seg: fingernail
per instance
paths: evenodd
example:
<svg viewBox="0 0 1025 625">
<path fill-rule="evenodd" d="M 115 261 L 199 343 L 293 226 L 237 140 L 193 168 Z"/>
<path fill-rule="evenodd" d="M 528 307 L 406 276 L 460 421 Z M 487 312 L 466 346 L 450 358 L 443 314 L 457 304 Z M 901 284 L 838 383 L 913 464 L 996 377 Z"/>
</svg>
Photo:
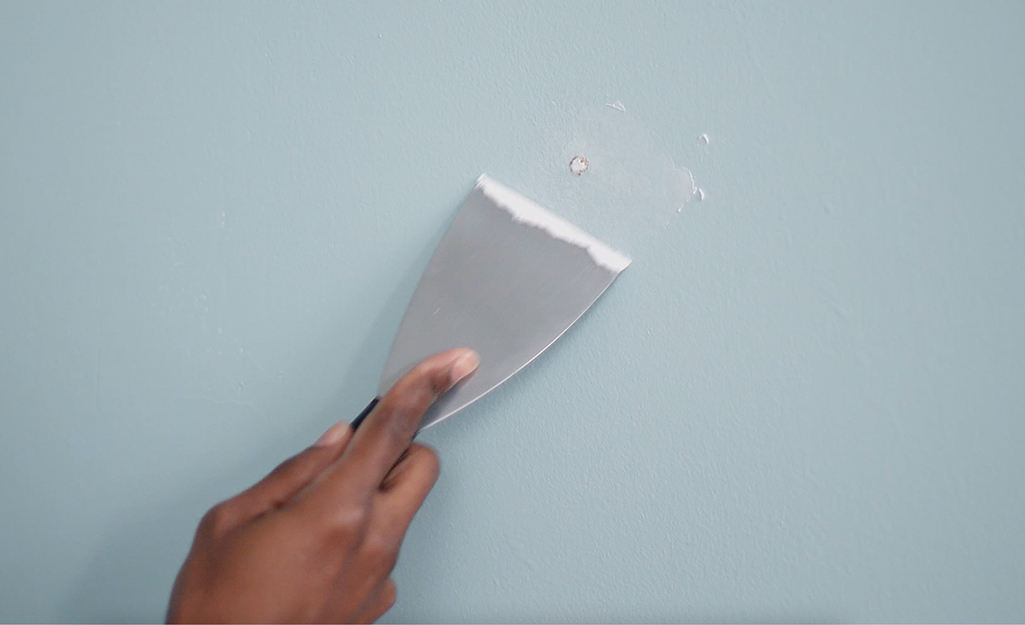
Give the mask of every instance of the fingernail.
<svg viewBox="0 0 1025 625">
<path fill-rule="evenodd" d="M 344 421 L 335 424 L 324 433 L 314 444 L 314 446 L 322 447 L 323 446 L 330 446 L 336 444 L 342 440 L 346 434 L 349 427 L 349 423 Z"/>
<path fill-rule="evenodd" d="M 452 365 L 450 371 L 452 382 L 454 384 L 465 378 L 479 366 L 479 356 L 474 351 L 469 352 L 455 360 Z"/>
</svg>

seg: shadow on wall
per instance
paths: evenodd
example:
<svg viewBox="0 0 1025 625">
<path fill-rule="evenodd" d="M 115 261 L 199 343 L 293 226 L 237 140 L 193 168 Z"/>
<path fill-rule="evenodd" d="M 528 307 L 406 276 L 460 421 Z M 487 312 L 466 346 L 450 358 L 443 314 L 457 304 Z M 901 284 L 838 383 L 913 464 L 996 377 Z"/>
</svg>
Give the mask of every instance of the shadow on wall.
<svg viewBox="0 0 1025 625">
<path fill-rule="evenodd" d="M 183 489 L 185 494 L 171 498 L 164 504 L 134 511 L 131 517 L 111 528 L 74 588 L 64 600 L 56 617 L 60 622 L 163 622 L 173 581 L 185 557 L 200 517 L 212 505 L 235 494 L 226 484 L 245 484 L 252 479 L 254 466 L 265 466 L 269 458 L 282 461 L 286 457 L 272 458 L 284 447 L 296 453 L 313 442 L 302 433 L 310 428 L 296 428 L 295 434 L 282 441 L 278 440 L 253 454 L 229 476 L 216 476 L 208 482 L 194 483 Z M 348 371 L 342 376 L 337 390 L 315 417 L 306 420 L 317 433 L 342 418 L 352 418 L 376 392 L 377 379 L 406 306 L 429 259 L 448 226 L 447 221 L 406 272 L 364 338 Z M 336 352 L 352 340 L 349 328 L 340 328 L 317 345 L 319 349 Z"/>
</svg>

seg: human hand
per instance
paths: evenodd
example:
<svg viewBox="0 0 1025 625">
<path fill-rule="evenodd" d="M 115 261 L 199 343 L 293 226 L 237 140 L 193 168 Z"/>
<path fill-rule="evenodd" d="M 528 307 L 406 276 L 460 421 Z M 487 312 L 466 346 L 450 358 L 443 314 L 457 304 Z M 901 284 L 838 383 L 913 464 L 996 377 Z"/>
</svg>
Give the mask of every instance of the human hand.
<svg viewBox="0 0 1025 625">
<path fill-rule="evenodd" d="M 373 622 L 396 602 L 396 586 L 389 576 L 397 560 L 399 548 L 409 524 L 438 477 L 438 458 L 431 449 L 411 442 L 424 412 L 437 398 L 477 368 L 478 356 L 468 349 L 452 349 L 427 358 L 394 385 L 354 434 L 346 421 L 331 427 L 314 445 L 278 466 L 256 485 L 213 507 L 200 522 L 193 545 L 174 585 L 167 616 L 169 622 Z"/>
</svg>

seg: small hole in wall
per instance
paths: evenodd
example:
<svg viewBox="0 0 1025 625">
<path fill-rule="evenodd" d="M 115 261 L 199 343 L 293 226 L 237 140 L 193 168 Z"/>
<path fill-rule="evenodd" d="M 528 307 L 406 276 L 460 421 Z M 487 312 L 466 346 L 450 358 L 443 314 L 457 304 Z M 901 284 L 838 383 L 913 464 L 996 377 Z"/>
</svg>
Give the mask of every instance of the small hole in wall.
<svg viewBox="0 0 1025 625">
<path fill-rule="evenodd" d="M 587 170 L 589 165 L 588 158 L 581 156 L 575 156 L 570 162 L 569 167 L 571 172 L 575 175 L 579 176 Z"/>
</svg>

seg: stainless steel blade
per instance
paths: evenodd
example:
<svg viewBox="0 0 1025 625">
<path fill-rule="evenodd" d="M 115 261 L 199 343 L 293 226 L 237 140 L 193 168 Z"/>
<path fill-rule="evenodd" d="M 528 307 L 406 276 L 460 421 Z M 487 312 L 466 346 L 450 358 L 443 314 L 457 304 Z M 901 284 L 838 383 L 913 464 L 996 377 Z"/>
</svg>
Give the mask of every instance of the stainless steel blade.
<svg viewBox="0 0 1025 625">
<path fill-rule="evenodd" d="M 470 347 L 478 352 L 482 361 L 476 373 L 438 400 L 421 421 L 421 429 L 434 425 L 488 393 L 529 363 L 555 341 L 597 300 L 629 262 L 628 258 L 487 176 L 482 176 L 439 243 L 413 295 L 392 346 L 378 389 L 379 397 L 419 361 L 436 352 L 455 347 Z"/>
</svg>

